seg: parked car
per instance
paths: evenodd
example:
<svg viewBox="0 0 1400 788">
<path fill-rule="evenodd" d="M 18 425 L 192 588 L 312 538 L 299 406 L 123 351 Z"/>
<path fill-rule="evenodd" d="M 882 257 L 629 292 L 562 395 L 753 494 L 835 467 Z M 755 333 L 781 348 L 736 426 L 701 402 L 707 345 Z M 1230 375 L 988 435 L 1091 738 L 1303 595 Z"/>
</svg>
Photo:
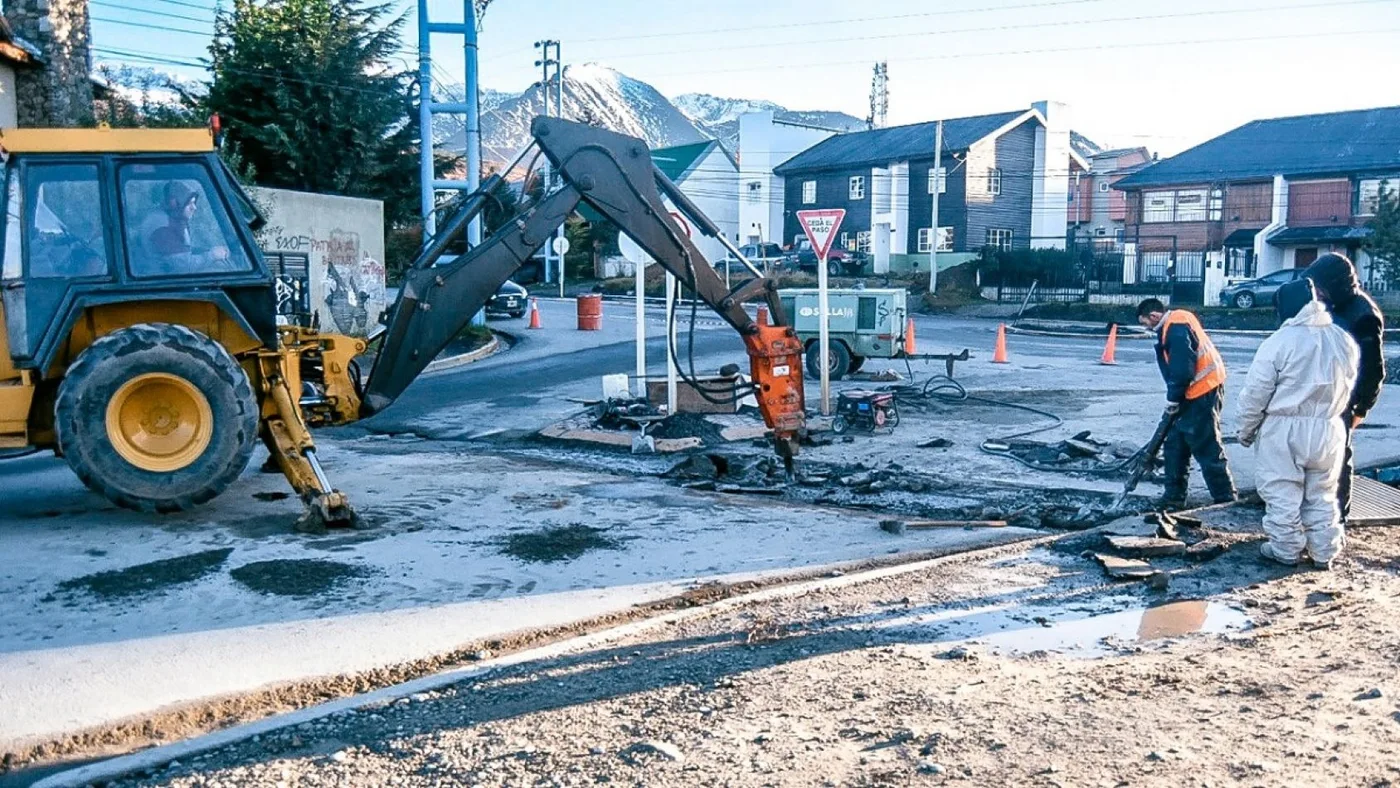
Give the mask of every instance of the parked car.
<svg viewBox="0 0 1400 788">
<path fill-rule="evenodd" d="M 1279 288 L 1286 284 L 1295 280 L 1304 274 L 1304 269 L 1286 269 L 1253 279 L 1240 282 L 1225 287 L 1220 293 L 1220 304 L 1245 309 L 1261 306 L 1273 305 Z"/>
<path fill-rule="evenodd" d="M 528 302 L 528 292 L 526 288 L 516 282 L 507 280 L 486 303 L 485 309 L 488 315 L 497 314 L 505 314 L 512 318 L 522 318 L 526 313 Z"/>
<path fill-rule="evenodd" d="M 833 246 L 828 255 L 827 270 L 829 276 L 858 276 L 863 272 L 868 255 L 862 252 L 851 251 Z M 817 257 L 809 241 L 802 239 L 796 243 L 788 256 L 787 267 L 791 270 L 817 272 Z"/>
<path fill-rule="evenodd" d="M 787 256 L 779 245 L 774 243 L 760 243 L 758 244 L 749 244 L 739 247 L 741 254 L 750 262 L 766 273 L 781 266 L 786 262 Z M 713 266 L 722 275 L 727 267 L 731 275 L 743 272 L 747 273 L 748 269 L 735 257 L 728 255 L 724 260 L 716 261 Z"/>
</svg>

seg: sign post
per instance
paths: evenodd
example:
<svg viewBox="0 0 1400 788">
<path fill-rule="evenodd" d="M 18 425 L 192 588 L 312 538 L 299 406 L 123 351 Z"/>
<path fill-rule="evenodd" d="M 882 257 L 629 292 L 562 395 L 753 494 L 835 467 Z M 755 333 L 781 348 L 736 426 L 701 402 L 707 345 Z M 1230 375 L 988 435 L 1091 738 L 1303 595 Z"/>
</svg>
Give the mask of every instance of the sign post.
<svg viewBox="0 0 1400 788">
<path fill-rule="evenodd" d="M 829 297 L 827 263 L 829 252 L 845 214 L 845 209 L 798 210 L 797 216 L 817 258 L 819 327 L 821 410 L 823 416 L 831 416 L 830 392 Z"/>
<path fill-rule="evenodd" d="M 559 275 L 560 297 L 561 299 L 565 297 L 565 271 L 564 264 L 565 256 L 570 249 L 570 243 L 567 237 L 561 234 L 555 237 L 550 244 L 551 248 L 557 256 L 559 263 Z"/>
</svg>

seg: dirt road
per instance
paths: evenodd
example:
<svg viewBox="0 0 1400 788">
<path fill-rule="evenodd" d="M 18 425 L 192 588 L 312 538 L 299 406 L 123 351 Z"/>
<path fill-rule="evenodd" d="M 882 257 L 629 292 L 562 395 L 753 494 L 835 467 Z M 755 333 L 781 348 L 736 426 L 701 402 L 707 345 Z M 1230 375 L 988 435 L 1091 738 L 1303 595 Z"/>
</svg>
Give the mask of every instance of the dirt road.
<svg viewBox="0 0 1400 788">
<path fill-rule="evenodd" d="M 898 785 L 956 783 L 982 785 L 1311 785 L 1388 786 L 1400 782 L 1400 578 L 1400 531 L 1357 531 L 1338 571 L 1298 572 L 1263 565 L 1257 557 L 1257 536 L 1227 523 L 1210 535 L 1230 548 L 1213 561 L 1168 560 L 1169 588 L 1110 584 L 1082 553 L 1099 535 L 1075 535 L 1035 548 L 1002 547 L 875 582 L 697 617 L 650 635 L 574 657 L 513 668 L 470 682 L 230 747 L 126 785 L 576 785 L 606 783 L 665 785 Z"/>
</svg>

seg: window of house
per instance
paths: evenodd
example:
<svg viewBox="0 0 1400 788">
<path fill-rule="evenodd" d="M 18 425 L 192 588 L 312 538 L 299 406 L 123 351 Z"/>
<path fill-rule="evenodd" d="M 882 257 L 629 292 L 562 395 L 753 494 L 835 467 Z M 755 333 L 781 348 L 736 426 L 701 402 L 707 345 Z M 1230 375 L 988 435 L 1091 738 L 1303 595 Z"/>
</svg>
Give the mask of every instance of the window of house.
<svg viewBox="0 0 1400 788">
<path fill-rule="evenodd" d="M 935 169 L 931 167 L 928 176 L 928 194 L 934 194 L 936 189 L 938 194 L 945 194 L 947 190 L 947 172 L 945 166 Z"/>
<path fill-rule="evenodd" d="M 1100 181 L 1098 184 L 1098 191 L 1102 193 L 1107 193 L 1110 189 L 1110 184 L 1106 181 Z"/>
<path fill-rule="evenodd" d="M 938 252 L 953 252 L 952 246 L 953 236 L 953 227 L 939 227 L 938 238 Z M 917 233 L 917 252 L 925 254 L 930 253 L 931 237 L 930 228 L 920 228 Z"/>
<path fill-rule="evenodd" d="M 854 200 L 860 200 L 865 198 L 865 176 L 852 176 L 849 180 L 849 199 Z"/>
<path fill-rule="evenodd" d="M 1094 231 L 1095 236 L 1104 237 L 1108 234 L 1106 228 L 1102 227 L 1097 227 Z"/>
<path fill-rule="evenodd" d="M 1008 250 L 1012 249 L 1013 231 L 1010 229 L 996 228 L 988 228 L 986 232 L 986 245 L 1001 250 Z"/>
<path fill-rule="evenodd" d="M 869 253 L 871 249 L 871 235 L 869 231 L 856 232 L 856 251 Z"/>
<path fill-rule="evenodd" d="M 1176 216 L 1175 221 L 1180 222 L 1206 221 L 1208 217 L 1206 190 L 1177 191 L 1175 204 Z"/>
<path fill-rule="evenodd" d="M 999 168 L 990 168 L 987 173 L 987 190 L 989 194 L 995 196 L 1001 194 L 1002 178 L 1002 170 Z"/>
<path fill-rule="evenodd" d="M 839 240 L 840 247 L 849 251 L 854 251 L 854 244 L 853 239 L 850 238 L 849 233 L 844 231 L 840 233 Z"/>
<path fill-rule="evenodd" d="M 1116 242 L 1121 243 L 1125 241 L 1125 228 L 1120 227 L 1115 229 L 1114 236 Z"/>
<path fill-rule="evenodd" d="M 253 266 L 239 238 L 225 205 L 213 187 L 209 171 L 200 163 L 134 163 L 121 165 L 118 175 L 128 259 L 132 273 L 137 276 L 190 275 L 247 271 Z"/>
<path fill-rule="evenodd" d="M 1143 192 L 1143 223 L 1188 222 L 1206 221 L 1212 215 L 1212 209 L 1208 204 L 1208 191 L 1203 189 Z M 1223 190 L 1220 196 L 1220 208 L 1215 210 L 1223 209 Z"/>
<path fill-rule="evenodd" d="M 803 204 L 816 204 L 816 194 L 817 184 L 815 180 L 808 180 L 803 182 L 802 187 L 802 200 Z"/>
<path fill-rule="evenodd" d="M 1357 216 L 1373 216 L 1379 210 L 1381 188 L 1383 183 L 1389 195 L 1395 196 L 1400 186 L 1400 177 L 1392 177 L 1390 178 L 1379 178 L 1363 179 L 1358 181 L 1357 200 Z"/>
<path fill-rule="evenodd" d="M 23 207 L 26 247 L 30 276 L 38 278 L 81 278 L 107 275 L 109 268 L 103 225 L 102 195 L 97 164 L 30 164 L 26 174 Z"/>
<path fill-rule="evenodd" d="M 1224 190 L 1220 187 L 1214 187 L 1210 192 L 1208 207 L 1209 221 L 1219 221 L 1223 218 Z"/>
<path fill-rule="evenodd" d="M 749 203 L 756 203 L 760 202 L 762 194 L 762 181 L 751 181 L 746 184 L 746 188 L 747 199 Z"/>
<path fill-rule="evenodd" d="M 1142 196 L 1143 205 L 1142 218 L 1143 223 L 1152 223 L 1171 222 L 1174 218 L 1175 191 L 1156 191 L 1154 192 L 1144 192 Z"/>
</svg>

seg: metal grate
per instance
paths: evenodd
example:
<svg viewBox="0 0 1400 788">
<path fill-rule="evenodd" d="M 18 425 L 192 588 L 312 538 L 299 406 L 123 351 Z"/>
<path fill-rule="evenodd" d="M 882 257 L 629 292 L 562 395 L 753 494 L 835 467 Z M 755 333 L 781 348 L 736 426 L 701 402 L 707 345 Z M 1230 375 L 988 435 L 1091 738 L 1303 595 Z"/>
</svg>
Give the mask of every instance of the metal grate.
<svg viewBox="0 0 1400 788">
<path fill-rule="evenodd" d="M 1400 525 L 1400 490 L 1383 483 L 1364 476 L 1354 475 L 1353 480 L 1351 510 L 1347 525 L 1356 526 L 1371 526 Z"/>
</svg>

